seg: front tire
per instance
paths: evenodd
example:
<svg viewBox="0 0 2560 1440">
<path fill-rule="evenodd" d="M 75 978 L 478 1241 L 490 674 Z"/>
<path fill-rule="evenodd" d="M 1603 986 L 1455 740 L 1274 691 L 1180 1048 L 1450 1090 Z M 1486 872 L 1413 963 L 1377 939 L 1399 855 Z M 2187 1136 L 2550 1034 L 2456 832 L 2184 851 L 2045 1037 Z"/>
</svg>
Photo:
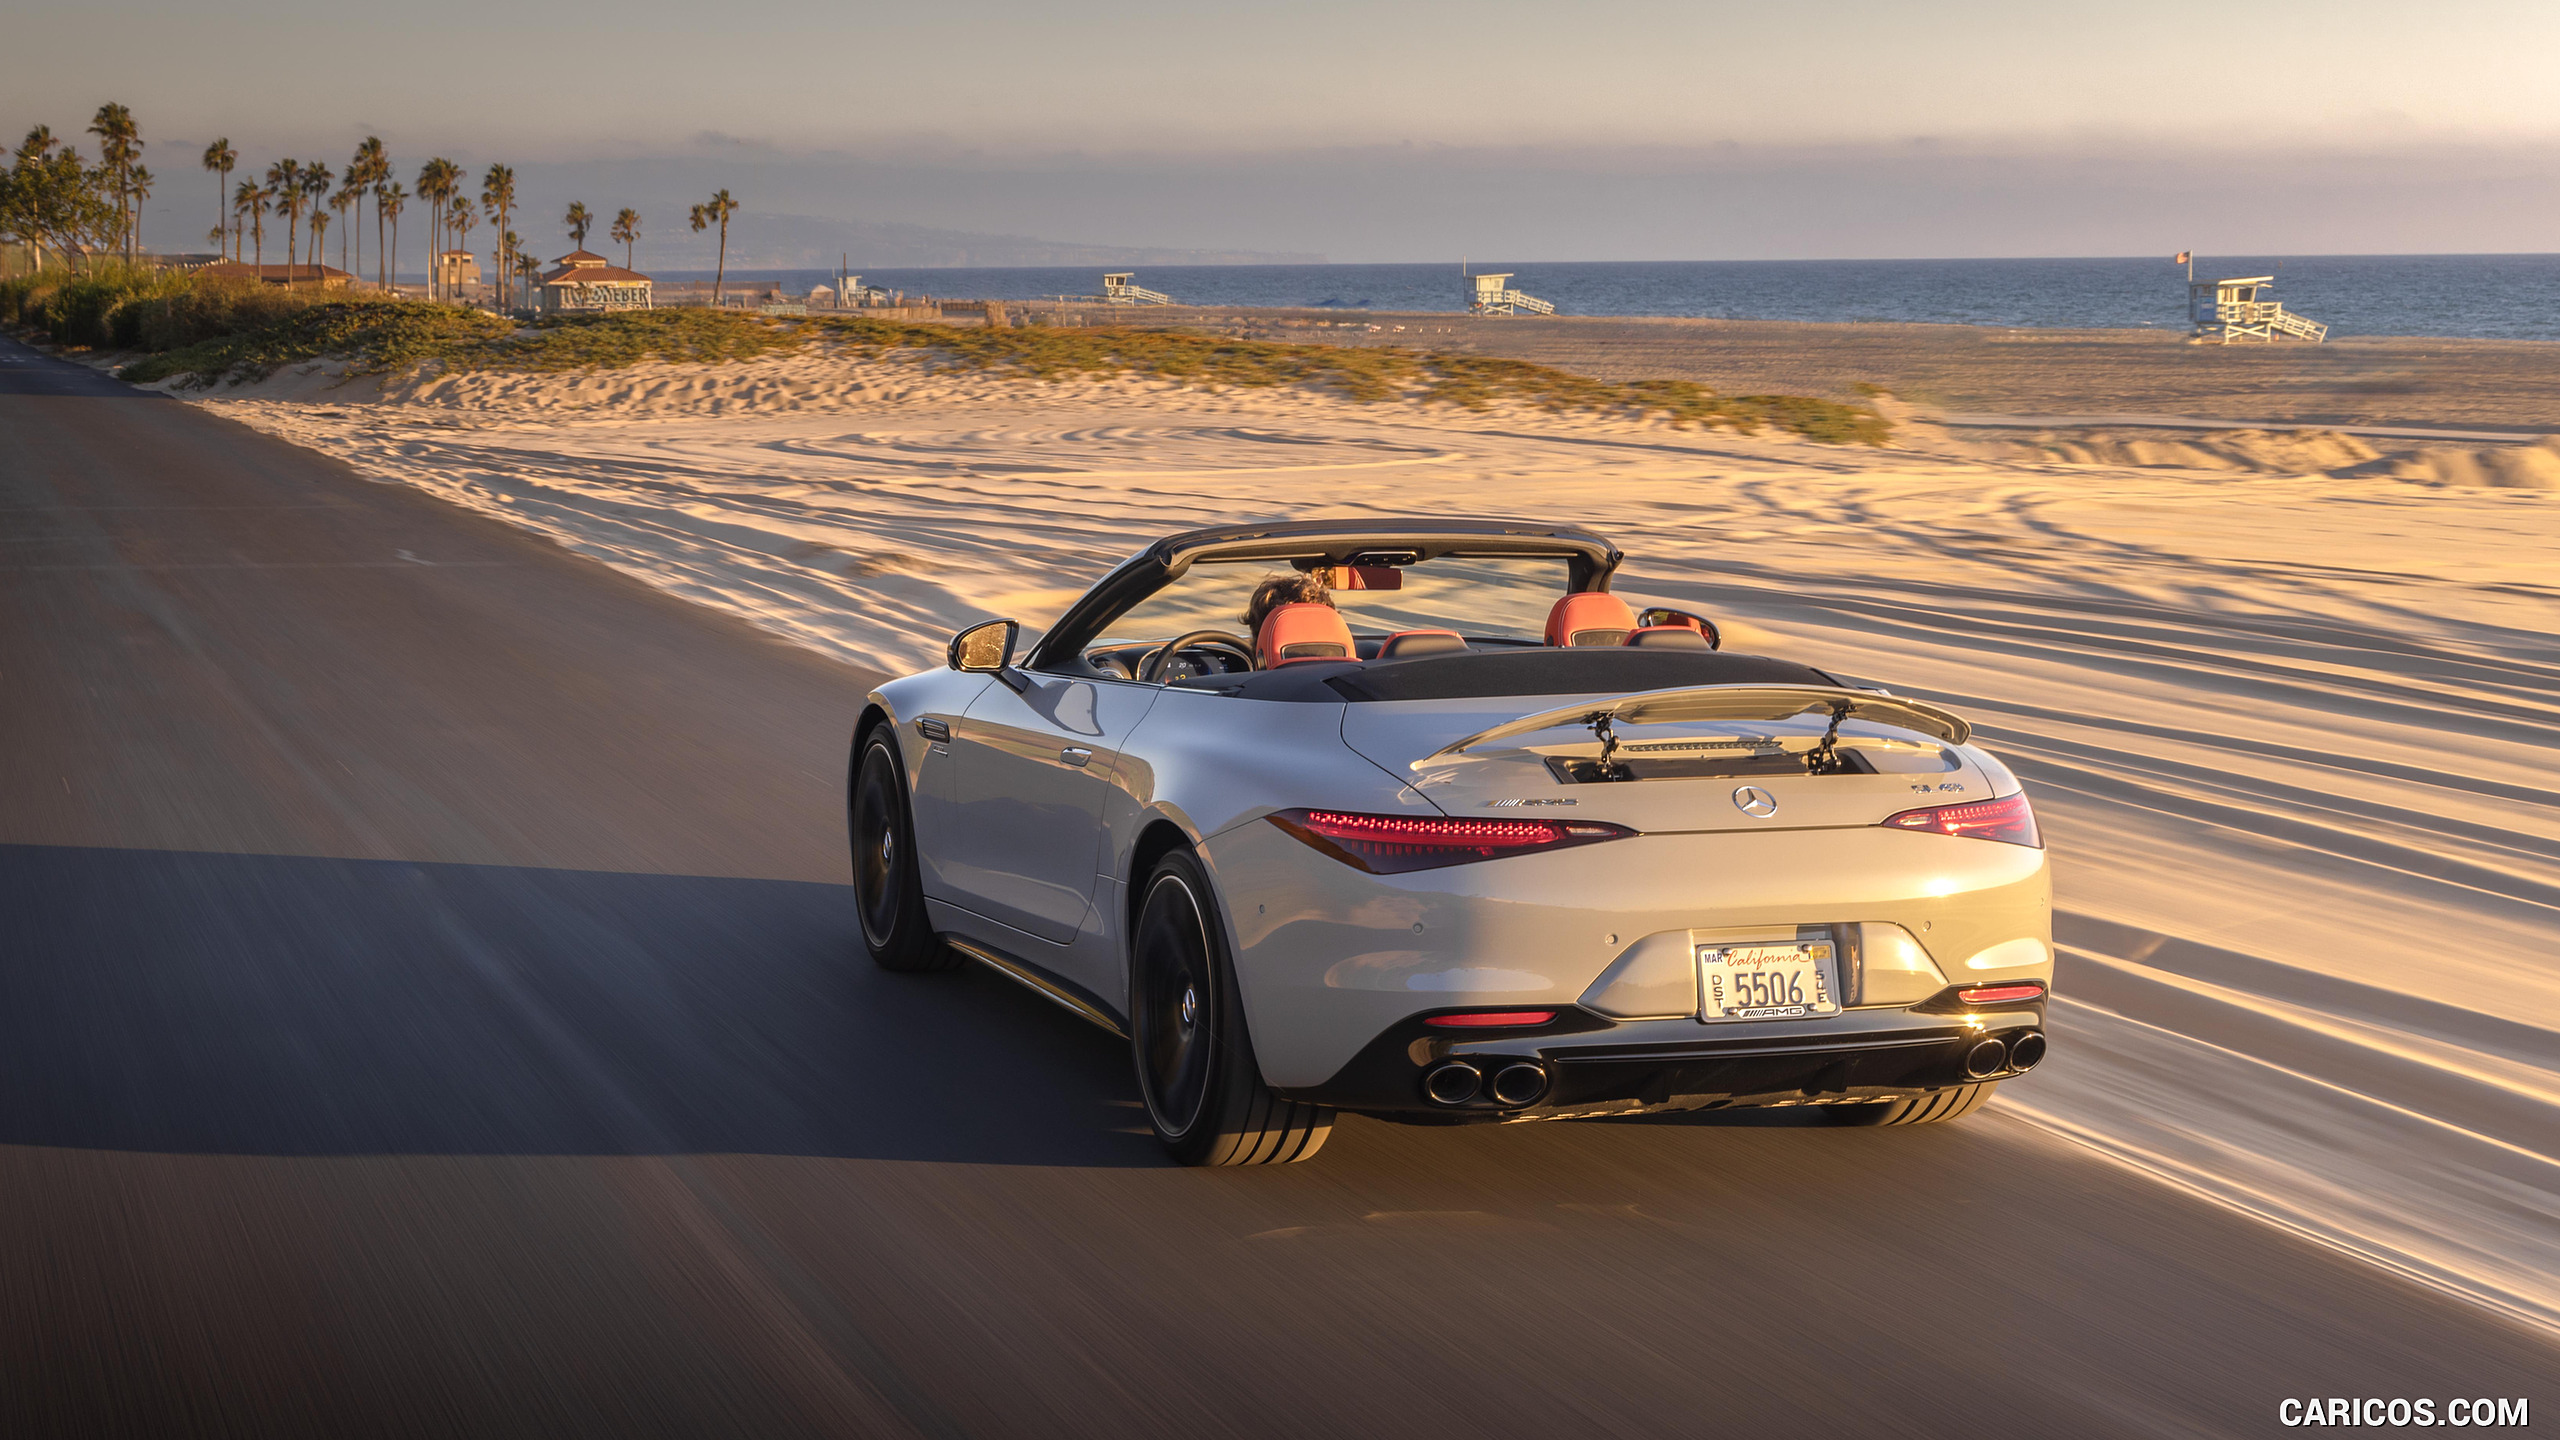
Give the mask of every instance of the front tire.
<svg viewBox="0 0 2560 1440">
<path fill-rule="evenodd" d="M 955 969 L 961 959 L 932 933 L 925 913 L 904 772 L 890 725 L 883 723 L 868 733 L 856 751 L 849 784 L 848 809 L 857 910 L 865 943 L 873 961 L 885 970 L 910 973 Z"/>
<path fill-rule="evenodd" d="M 1131 942 L 1131 1037 L 1140 1087 L 1153 1129 L 1175 1159 L 1186 1166 L 1224 1166 L 1294 1162 L 1313 1157 L 1329 1137 L 1334 1115 L 1330 1108 L 1279 1098 L 1261 1082 L 1207 876 L 1194 855 L 1178 850 L 1161 859 L 1147 877 Z"/>
</svg>

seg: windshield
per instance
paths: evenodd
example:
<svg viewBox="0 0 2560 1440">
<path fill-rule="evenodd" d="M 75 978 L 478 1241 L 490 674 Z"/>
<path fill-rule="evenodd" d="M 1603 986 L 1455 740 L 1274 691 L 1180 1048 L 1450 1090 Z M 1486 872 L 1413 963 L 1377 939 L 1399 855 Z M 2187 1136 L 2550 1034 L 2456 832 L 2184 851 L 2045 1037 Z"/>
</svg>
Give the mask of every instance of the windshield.
<svg viewBox="0 0 2560 1440">
<path fill-rule="evenodd" d="M 1570 587 L 1569 565 L 1562 557 L 1445 557 L 1396 568 L 1366 567 L 1357 578 L 1396 584 L 1397 588 L 1346 588 L 1351 572 L 1334 571 L 1330 598 L 1356 637 L 1377 637 L 1408 630 L 1447 629 L 1473 640 L 1540 642 L 1550 608 Z M 1250 640 L 1245 614 L 1254 591 L 1264 580 L 1297 574 L 1288 564 L 1257 560 L 1246 562 L 1204 561 L 1112 623 L 1100 644 L 1160 643 L 1193 630 L 1221 630 Z"/>
</svg>

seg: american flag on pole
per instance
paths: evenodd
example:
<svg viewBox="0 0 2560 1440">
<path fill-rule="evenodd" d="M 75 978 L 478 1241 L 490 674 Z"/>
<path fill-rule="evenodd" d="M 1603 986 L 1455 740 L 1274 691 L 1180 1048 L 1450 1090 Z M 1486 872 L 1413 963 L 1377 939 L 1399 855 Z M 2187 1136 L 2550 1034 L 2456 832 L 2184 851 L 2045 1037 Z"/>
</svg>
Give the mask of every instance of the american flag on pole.
<svg viewBox="0 0 2560 1440">
<path fill-rule="evenodd" d="M 2173 263 L 2182 264 L 2188 263 L 2191 258 L 2191 252 L 2182 250 L 2173 258 Z"/>
</svg>

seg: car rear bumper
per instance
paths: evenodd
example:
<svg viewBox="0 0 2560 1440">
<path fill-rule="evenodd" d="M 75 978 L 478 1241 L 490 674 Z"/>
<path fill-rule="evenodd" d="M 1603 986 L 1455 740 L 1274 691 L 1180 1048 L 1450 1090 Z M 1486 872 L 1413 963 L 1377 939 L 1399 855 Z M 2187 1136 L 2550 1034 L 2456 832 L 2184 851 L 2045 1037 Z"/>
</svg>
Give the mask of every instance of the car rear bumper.
<svg viewBox="0 0 2560 1440">
<path fill-rule="evenodd" d="M 1259 819 L 1212 837 L 1201 847 L 1219 893 L 1257 1059 L 1267 1084 L 1292 1093 L 1316 1094 L 1395 1029 L 1437 1009 L 1557 1007 L 1623 1033 L 1618 1043 L 1744 1042 L 1771 1026 L 1700 1025 L 1692 1001 L 1632 1008 L 1592 995 L 1593 985 L 1636 950 L 1685 957 L 1690 941 L 1772 927 L 1790 935 L 1807 926 L 1838 936 L 1860 926 L 1905 937 L 1925 952 L 1919 985 L 1877 1005 L 1852 985 L 1842 1014 L 1776 1025 L 1798 1035 L 1953 1024 L 1945 1019 L 1915 1020 L 1909 1007 L 1943 986 L 1998 980 L 2051 980 L 2050 891 L 2044 851 L 1989 841 L 1871 828 L 1646 835 L 1563 851 L 1400 874 L 1372 875 L 1311 848 Z"/>
<path fill-rule="evenodd" d="M 1319 1085 L 1283 1088 L 1286 1097 L 1392 1119 L 1461 1123 L 1576 1117 L 1664 1110 L 1843 1104 L 1890 1100 L 2023 1073 L 2042 1060 L 2043 1003 L 2036 1001 L 1977 1011 L 1956 1004 L 1949 995 L 1924 1007 L 1869 1014 L 1851 1012 L 1824 1022 L 1711 1026 L 1690 1022 L 1615 1023 L 1586 1011 L 1565 1011 L 1551 1027 L 1499 1036 L 1453 1038 L 1457 1032 L 1432 1030 L 1418 1016 L 1378 1034 L 1337 1074 Z M 1462 1099 L 1434 1093 L 1434 1078 L 1454 1065 L 1474 1069 L 1476 1089 Z M 1524 1065 L 1538 1074 L 1533 1097 L 1495 1095 L 1494 1080 Z"/>
</svg>

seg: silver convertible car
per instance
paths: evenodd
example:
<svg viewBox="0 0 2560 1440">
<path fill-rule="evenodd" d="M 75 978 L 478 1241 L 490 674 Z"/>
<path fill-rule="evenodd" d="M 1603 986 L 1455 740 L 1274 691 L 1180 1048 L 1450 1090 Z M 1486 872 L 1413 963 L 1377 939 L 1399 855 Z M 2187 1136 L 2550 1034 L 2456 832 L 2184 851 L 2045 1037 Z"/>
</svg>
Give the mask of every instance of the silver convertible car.
<svg viewBox="0 0 2560 1440">
<path fill-rule="evenodd" d="M 954 636 L 946 665 L 876 689 L 854 726 L 847 798 L 860 927 L 876 963 L 903 972 L 984 963 L 1129 1041 L 1149 1121 L 1176 1158 L 1203 1166 L 1295 1161 L 1316 1153 L 1340 1111 L 1426 1125 L 1567 1119 L 1686 1109 L 1799 1105 L 1840 1124 L 1905 1124 L 1958 1118 L 2042 1058 L 2052 959 L 2047 858 L 2020 782 L 1947 710 L 1790 660 L 1724 651 L 1712 619 L 1672 609 L 1633 610 L 1610 589 L 1621 551 L 1591 533 L 1524 522 L 1415 519 L 1246 524 L 1162 538 L 1104 576 L 1022 654 L 1017 622 L 993 619 Z"/>
</svg>

